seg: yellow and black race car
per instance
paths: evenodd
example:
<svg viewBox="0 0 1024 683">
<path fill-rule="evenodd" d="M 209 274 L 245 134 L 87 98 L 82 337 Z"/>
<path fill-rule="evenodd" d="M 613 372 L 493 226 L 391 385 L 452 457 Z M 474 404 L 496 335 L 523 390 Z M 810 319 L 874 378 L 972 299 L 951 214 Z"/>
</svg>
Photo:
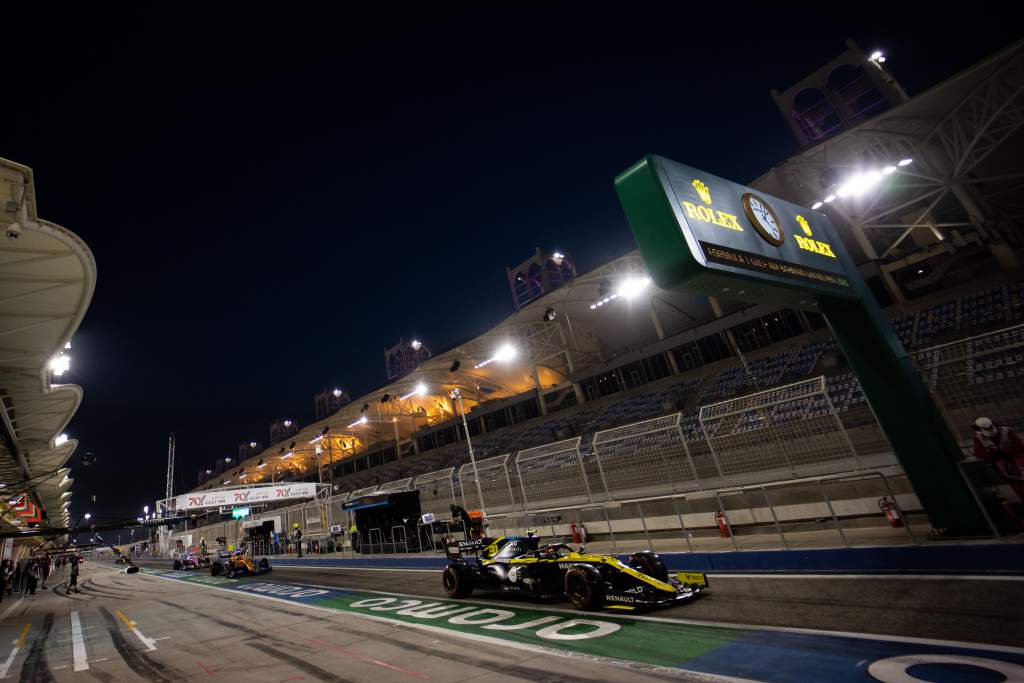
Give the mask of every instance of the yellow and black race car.
<svg viewBox="0 0 1024 683">
<path fill-rule="evenodd" d="M 613 555 L 587 554 L 582 548 L 575 550 L 564 544 L 541 545 L 535 535 L 456 541 L 445 546 L 449 562 L 444 571 L 443 585 L 450 598 L 466 598 L 476 589 L 514 593 L 539 598 L 567 598 L 577 608 L 583 610 L 610 609 L 631 610 L 680 604 L 696 599 L 709 587 L 705 574 L 691 573 L 670 576 L 664 563 L 658 555 L 650 551 L 633 553 L 625 563 Z"/>
</svg>

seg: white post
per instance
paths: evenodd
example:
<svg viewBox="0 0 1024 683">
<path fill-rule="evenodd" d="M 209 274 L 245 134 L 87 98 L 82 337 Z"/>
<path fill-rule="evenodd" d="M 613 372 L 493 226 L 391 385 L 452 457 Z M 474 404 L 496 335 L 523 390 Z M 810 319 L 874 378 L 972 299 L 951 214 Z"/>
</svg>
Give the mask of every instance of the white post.
<svg viewBox="0 0 1024 683">
<path fill-rule="evenodd" d="M 458 401 L 466 435 L 468 449 L 471 463 L 473 470 L 476 487 L 480 504 L 481 513 L 486 517 L 485 506 L 478 474 L 477 465 L 473 449 L 469 430 L 461 394 L 460 389 L 456 388 L 452 390 L 452 397 Z"/>
</svg>

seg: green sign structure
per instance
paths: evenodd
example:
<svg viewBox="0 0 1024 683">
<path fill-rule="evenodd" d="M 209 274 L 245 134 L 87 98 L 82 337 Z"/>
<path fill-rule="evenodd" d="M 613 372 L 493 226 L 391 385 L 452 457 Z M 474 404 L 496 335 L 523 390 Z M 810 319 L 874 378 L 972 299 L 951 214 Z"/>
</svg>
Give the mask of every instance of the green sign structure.
<svg viewBox="0 0 1024 683">
<path fill-rule="evenodd" d="M 713 296 L 760 303 L 768 302 L 821 312 L 861 384 L 866 397 L 934 528 L 949 535 L 973 534 L 985 529 L 985 521 L 957 466 L 962 452 L 898 339 L 889 326 L 826 215 L 658 156 L 647 156 L 615 179 L 615 187 L 653 281 L 664 289 L 683 288 Z"/>
</svg>

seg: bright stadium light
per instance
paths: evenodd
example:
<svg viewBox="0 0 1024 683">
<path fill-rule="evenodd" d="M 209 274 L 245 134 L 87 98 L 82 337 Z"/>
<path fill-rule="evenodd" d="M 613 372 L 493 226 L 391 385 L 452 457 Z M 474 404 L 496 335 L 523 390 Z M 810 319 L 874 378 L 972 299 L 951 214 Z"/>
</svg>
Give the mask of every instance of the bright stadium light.
<svg viewBox="0 0 1024 683">
<path fill-rule="evenodd" d="M 284 460 L 290 458 L 294 456 L 294 452 L 290 450 L 287 454 L 284 455 L 279 459 Z"/>
<path fill-rule="evenodd" d="M 885 167 L 881 170 L 882 175 L 889 175 L 897 171 L 897 167 L 890 165 Z"/>
<path fill-rule="evenodd" d="M 87 520 L 91 519 L 91 513 L 88 513 L 88 512 L 84 514 L 84 519 Z"/>
<path fill-rule="evenodd" d="M 342 394 L 343 393 L 341 389 L 337 388 L 335 388 L 332 393 L 335 398 L 340 398 Z"/>
<path fill-rule="evenodd" d="M 231 458 L 230 457 L 226 457 L 225 460 L 225 462 L 229 463 L 231 462 Z"/>
<path fill-rule="evenodd" d="M 882 177 L 880 172 L 872 170 L 867 172 L 859 173 L 849 178 L 840 184 L 836 192 L 837 196 L 843 198 L 849 196 L 857 197 L 864 194 L 873 188 L 881 181 Z"/>
<path fill-rule="evenodd" d="M 60 447 L 68 441 L 68 436 L 65 432 L 56 437 L 56 438 L 54 443 L 56 447 Z"/>
<path fill-rule="evenodd" d="M 650 283 L 650 277 L 634 277 L 630 276 L 620 283 L 616 291 L 617 295 L 626 299 L 632 299 L 640 295 L 647 287 Z"/>
<path fill-rule="evenodd" d="M 292 422 L 290 419 L 286 419 L 283 423 L 285 427 L 289 427 L 292 426 Z"/>
<path fill-rule="evenodd" d="M 231 479 L 226 481 L 224 481 L 224 485 L 228 485 L 232 483 Z"/>
<path fill-rule="evenodd" d="M 424 383 L 420 382 L 414 387 L 412 391 L 400 397 L 402 401 L 414 396 L 422 396 L 426 395 L 427 391 L 427 387 Z"/>
<path fill-rule="evenodd" d="M 910 158 L 904 158 L 899 161 L 897 165 L 900 167 L 904 167 L 912 163 L 914 159 Z"/>
<path fill-rule="evenodd" d="M 508 362 L 515 358 L 518 354 L 518 352 L 514 346 L 509 343 L 505 343 L 497 349 L 492 357 L 476 365 L 475 368 L 480 368 L 497 361 L 502 362 Z"/>
<path fill-rule="evenodd" d="M 363 416 L 354 422 L 348 425 L 348 428 L 352 428 L 360 425 L 368 423 L 368 418 L 365 416 Z"/>
<path fill-rule="evenodd" d="M 251 441 L 249 444 L 250 448 L 256 448 L 258 444 L 254 441 Z"/>
<path fill-rule="evenodd" d="M 411 342 L 411 346 L 413 349 L 418 351 L 422 346 L 422 343 L 418 340 L 414 340 Z"/>
<path fill-rule="evenodd" d="M 820 209 L 819 208 L 823 205 L 823 201 L 818 201 L 813 204 L 811 208 L 814 210 Z"/>
<path fill-rule="evenodd" d="M 822 200 L 825 203 L 830 203 L 835 200 L 836 196 L 834 194 L 830 194 Z"/>
<path fill-rule="evenodd" d="M 49 368 L 52 374 L 56 377 L 58 377 L 70 370 L 71 357 L 62 353 L 61 354 L 51 359 L 49 363 Z"/>
</svg>

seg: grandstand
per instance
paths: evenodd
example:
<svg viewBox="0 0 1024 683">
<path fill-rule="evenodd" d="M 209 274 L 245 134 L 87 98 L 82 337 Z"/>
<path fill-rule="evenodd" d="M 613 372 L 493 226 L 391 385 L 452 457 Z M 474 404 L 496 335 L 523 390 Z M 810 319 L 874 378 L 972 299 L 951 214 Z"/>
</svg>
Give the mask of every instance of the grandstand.
<svg viewBox="0 0 1024 683">
<path fill-rule="evenodd" d="M 453 501 L 526 520 L 536 510 L 607 502 L 712 491 L 722 510 L 721 492 L 737 487 L 768 486 L 815 477 L 869 476 L 876 473 L 900 470 L 859 386 L 819 314 L 718 301 L 685 292 L 661 290 L 646 280 L 640 255 L 633 251 L 530 298 L 517 299 L 517 310 L 495 328 L 426 360 L 411 373 L 361 397 L 200 486 L 198 490 L 269 481 L 330 481 L 338 499 L 395 487 L 419 489 L 426 510 L 442 514 Z M 752 183 L 757 188 L 808 206 L 829 190 L 828 179 L 878 160 L 912 159 L 912 171 L 896 173 L 889 189 L 867 203 L 829 204 L 831 216 L 890 320 L 895 335 L 911 354 L 954 430 L 969 444 L 969 423 L 980 413 L 1023 428 L 1024 281 L 1020 268 L 1019 190 L 1006 183 L 1019 172 L 1021 134 L 1017 130 L 1024 106 L 988 107 L 993 88 L 1024 84 L 1024 43 L 1017 43 L 910 101 L 893 100 L 873 118 L 833 130 Z M 463 418 L 449 393 L 456 388 L 463 394 L 476 466 L 470 463 Z M 950 178 L 954 189 L 921 189 L 935 178 Z M 900 503 L 914 509 L 913 492 L 905 491 Z M 609 533 L 614 521 L 604 512 Z"/>
</svg>

